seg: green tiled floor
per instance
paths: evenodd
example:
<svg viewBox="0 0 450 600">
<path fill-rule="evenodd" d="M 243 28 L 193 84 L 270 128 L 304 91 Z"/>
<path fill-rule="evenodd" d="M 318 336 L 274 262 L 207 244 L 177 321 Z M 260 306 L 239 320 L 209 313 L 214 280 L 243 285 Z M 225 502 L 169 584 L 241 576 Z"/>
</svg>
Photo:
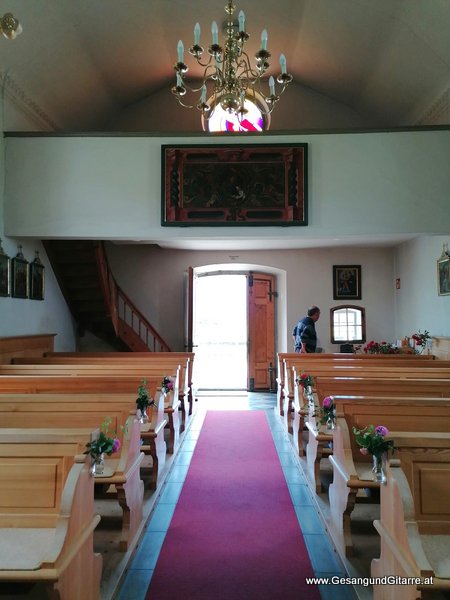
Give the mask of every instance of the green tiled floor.
<svg viewBox="0 0 450 600">
<path fill-rule="evenodd" d="M 134 558 L 128 570 L 116 600 L 144 600 L 147 588 L 152 576 L 159 552 L 176 506 L 201 427 L 205 410 L 224 410 L 228 409 L 257 410 L 265 410 L 289 489 L 315 574 L 319 577 L 344 576 L 344 572 L 337 555 L 330 543 L 312 499 L 311 493 L 279 419 L 274 410 L 276 398 L 275 394 L 266 394 L 250 393 L 229 399 L 224 395 L 201 397 L 198 403 L 197 414 L 185 436 L 153 510 L 147 527 Z M 343 585 L 321 585 L 320 589 L 322 600 L 353 600 L 355 596 L 351 587 Z"/>
</svg>

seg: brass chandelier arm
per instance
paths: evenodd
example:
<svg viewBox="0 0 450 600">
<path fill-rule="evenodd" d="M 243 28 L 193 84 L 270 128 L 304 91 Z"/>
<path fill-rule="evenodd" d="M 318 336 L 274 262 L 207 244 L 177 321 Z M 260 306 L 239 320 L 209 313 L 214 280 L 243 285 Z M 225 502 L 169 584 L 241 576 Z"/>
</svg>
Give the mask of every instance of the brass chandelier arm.
<svg viewBox="0 0 450 600">
<path fill-rule="evenodd" d="M 200 44 L 200 24 L 196 24 L 194 30 L 194 42 L 188 50 L 190 55 L 203 70 L 202 83 L 199 87 L 190 86 L 184 81 L 189 68 L 184 62 L 184 46 L 181 39 L 178 43 L 178 61 L 174 67 L 177 79 L 172 91 L 183 107 L 195 107 L 200 110 L 205 118 L 209 118 L 213 113 L 216 106 L 220 105 L 222 109 L 242 119 L 247 110 L 244 105 L 247 99 L 256 104 L 261 113 L 269 115 L 282 94 L 293 79 L 286 69 L 286 60 L 283 53 L 280 57 L 281 73 L 277 76 L 278 90 L 273 75 L 268 79 L 269 89 L 267 94 L 262 91 L 263 77 L 269 69 L 271 55 L 267 49 L 267 31 L 263 30 L 261 37 L 261 45 L 255 56 L 255 65 L 253 66 L 249 56 L 243 49 L 250 36 L 245 29 L 245 14 L 240 10 L 238 30 L 233 19 L 236 6 L 232 0 L 228 0 L 225 10 L 228 15 L 225 40 L 222 47 L 219 42 L 217 22 L 211 25 L 212 42 L 205 50 Z M 187 92 L 200 93 L 199 103 L 193 102 L 189 104 L 181 100 Z"/>
</svg>

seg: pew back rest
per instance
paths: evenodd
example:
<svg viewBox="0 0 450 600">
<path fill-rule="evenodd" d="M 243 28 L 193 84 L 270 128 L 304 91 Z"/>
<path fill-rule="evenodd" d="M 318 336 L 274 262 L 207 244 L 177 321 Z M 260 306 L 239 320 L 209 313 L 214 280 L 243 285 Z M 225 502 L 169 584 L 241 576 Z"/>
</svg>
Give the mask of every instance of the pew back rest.
<svg viewBox="0 0 450 600">
<path fill-rule="evenodd" d="M 419 432 L 443 432 L 450 431 L 450 399 L 418 398 L 401 399 L 397 398 L 375 398 L 371 400 L 346 400 L 336 401 L 337 422 L 345 434 L 349 439 L 352 457 L 354 462 L 370 462 L 372 457 L 362 455 L 353 435 L 352 428 L 355 427 L 361 429 L 371 424 L 376 425 L 384 425 L 389 431 L 406 432 L 410 431 Z"/>
<path fill-rule="evenodd" d="M 403 365 L 398 366 L 394 365 L 362 365 L 358 364 L 356 365 L 323 365 L 313 366 L 308 369 L 308 373 L 314 377 L 361 377 L 384 378 L 403 378 L 414 379 L 418 378 L 445 379 L 450 379 L 450 367 L 411 367 Z M 300 375 L 296 365 L 289 365 L 294 379 Z"/>
<path fill-rule="evenodd" d="M 415 518 L 421 534 L 431 534 L 450 535 L 450 432 L 406 432 L 392 431 L 391 435 L 396 443 L 396 459 L 400 461 L 401 467 L 407 479 L 412 497 L 414 506 Z"/>
<path fill-rule="evenodd" d="M 450 397 L 450 381 L 443 379 L 421 379 L 419 375 L 417 379 L 393 379 L 373 378 L 319 377 L 314 380 L 319 401 L 322 401 L 325 396 L 346 395 L 370 395 L 374 396 L 399 395 L 403 396 L 407 395 L 411 397 L 428 395 L 438 397 Z"/>
<path fill-rule="evenodd" d="M 94 364 L 103 364 L 119 362 L 124 363 L 133 363 L 137 364 L 142 363 L 146 365 L 159 363 L 165 365 L 170 366 L 175 363 L 180 364 L 187 373 L 186 380 L 186 386 L 190 387 L 192 383 L 195 352 L 141 352 L 123 353 L 119 352 L 97 353 L 75 353 L 49 352 L 44 355 L 44 360 L 48 359 L 56 363 L 87 362 Z M 18 364 L 23 364 L 27 361 L 22 359 Z M 180 389 L 183 382 L 180 381 Z M 184 378 L 184 375 L 179 376 Z"/>
<path fill-rule="evenodd" d="M 142 375 L 121 375 L 116 373 L 107 375 L 76 376 L 54 375 L 0 375 L 0 394 L 5 392 L 16 393 L 43 393 L 47 392 L 78 393 L 132 393 L 136 399 L 138 388 L 142 380 Z M 156 390 L 161 388 L 161 377 L 147 376 L 147 383 L 150 390 L 154 384 Z M 177 376 L 175 372 L 173 375 L 178 385 Z"/>
<path fill-rule="evenodd" d="M 61 508 L 62 492 L 72 470 L 75 464 L 85 463 L 86 459 L 84 455 L 73 455 L 73 446 L 65 442 L 57 443 L 53 440 L 47 443 L 43 441 L 39 444 L 35 444 L 35 456 L 27 447 L 27 443 L 23 443 L 23 450 L 14 455 L 12 447 L 2 449 L 0 443 L 0 528 L 22 527 L 41 528 L 51 528 L 55 527 Z"/>
</svg>

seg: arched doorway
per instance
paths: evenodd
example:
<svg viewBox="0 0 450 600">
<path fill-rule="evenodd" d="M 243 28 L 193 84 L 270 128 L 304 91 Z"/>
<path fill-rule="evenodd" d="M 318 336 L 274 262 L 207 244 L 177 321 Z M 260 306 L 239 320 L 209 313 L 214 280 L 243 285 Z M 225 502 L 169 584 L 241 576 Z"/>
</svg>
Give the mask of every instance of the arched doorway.
<svg viewBox="0 0 450 600">
<path fill-rule="evenodd" d="M 204 267 L 192 270 L 191 297 L 186 304 L 192 306 L 191 315 L 187 315 L 187 323 L 191 320 L 190 333 L 188 325 L 186 347 L 190 349 L 189 338 L 193 345 L 192 349 L 196 354 L 194 365 L 196 383 L 201 389 L 274 390 L 276 385 L 275 358 L 276 345 L 275 338 L 276 304 L 275 275 L 238 269 L 232 270 L 224 270 Z"/>
</svg>

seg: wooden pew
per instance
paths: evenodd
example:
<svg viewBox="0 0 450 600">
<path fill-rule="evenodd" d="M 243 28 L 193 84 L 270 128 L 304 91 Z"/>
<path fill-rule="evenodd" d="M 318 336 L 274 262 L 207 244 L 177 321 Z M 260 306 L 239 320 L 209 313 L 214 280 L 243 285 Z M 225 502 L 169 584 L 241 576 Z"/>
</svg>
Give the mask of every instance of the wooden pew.
<svg viewBox="0 0 450 600">
<path fill-rule="evenodd" d="M 122 510 L 122 526 L 119 549 L 125 551 L 133 544 L 142 524 L 143 516 L 143 507 L 144 485 L 140 477 L 140 468 L 144 455 L 140 450 L 141 445 L 140 424 L 134 416 L 128 416 L 122 438 L 122 442 L 119 451 L 105 458 L 105 471 L 103 475 L 95 475 L 95 483 L 102 497 L 117 499 Z M 115 488 L 116 495 L 106 493 L 112 484 Z M 21 435 L 22 439 L 30 435 L 24 428 Z M 78 412 L 79 421 L 84 422 L 82 413 Z M 85 435 L 82 439 L 80 434 L 80 442 L 86 443 Z M 71 460 L 70 451 L 67 460 Z M 65 436 L 63 428 L 61 436 Z M 35 422 L 37 413 L 34 413 Z M 3 424 L 6 419 L 1 419 Z M 17 450 L 21 451 L 19 445 Z"/>
<path fill-rule="evenodd" d="M 75 360 L 81 362 L 99 362 L 103 364 L 117 361 L 153 363 L 157 361 L 172 366 L 176 363 L 182 365 L 182 373 L 180 373 L 180 401 L 185 401 L 181 394 L 181 390 L 187 390 L 187 399 L 189 406 L 186 417 L 192 415 L 196 400 L 196 388 L 193 379 L 193 371 L 195 352 L 109 352 L 103 353 L 99 352 L 89 353 L 86 352 L 80 353 L 48 352 L 43 356 L 48 359 L 64 362 Z"/>
<path fill-rule="evenodd" d="M 405 379 L 361 377 L 356 378 L 344 377 L 315 377 L 315 403 L 319 406 L 322 402 L 323 398 L 327 396 L 395 396 L 426 397 L 450 397 L 450 381 L 446 379 Z M 292 443 L 298 451 L 300 456 L 304 456 L 302 437 L 309 411 L 309 406 L 298 389 L 295 394 L 290 428 L 292 432 Z"/>
<path fill-rule="evenodd" d="M 0 567 L 0 582 L 20 582 L 44 584 L 50 597 L 62 600 L 99 600 L 102 557 L 93 551 L 93 532 L 100 519 L 94 512 L 94 481 L 89 472 L 89 465 L 86 456 L 78 455 L 64 480 L 60 466 L 63 458 L 57 455 L 54 444 L 49 444 L 49 456 L 27 457 L 0 457 Z"/>
<path fill-rule="evenodd" d="M 450 535 L 450 433 L 391 432 L 397 448 L 396 458 L 389 460 L 386 466 L 386 484 L 381 486 L 380 503 L 380 519 L 373 522 L 381 540 L 381 557 L 372 561 L 371 576 L 377 578 L 392 576 L 404 578 L 428 578 L 428 582 L 413 585 L 373 585 L 374 600 L 385 600 L 429 598 L 433 592 L 443 592 L 450 596 L 450 561 L 449 557 Z"/>
<path fill-rule="evenodd" d="M 393 367 L 420 368 L 424 367 L 439 368 L 450 368 L 450 361 L 432 361 L 433 355 L 409 355 L 405 354 L 391 355 L 387 354 L 373 355 L 342 354 L 338 355 L 313 354 L 279 353 L 279 367 L 282 371 L 283 375 L 279 383 L 279 389 L 277 393 L 281 416 L 285 414 L 285 405 L 286 400 L 291 407 L 295 386 L 295 375 L 293 369 L 299 376 L 303 371 L 313 375 L 312 371 L 336 366 L 341 368 L 350 367 Z"/>
<path fill-rule="evenodd" d="M 337 406 L 337 414 L 336 427 L 333 431 L 333 453 L 329 459 L 333 468 L 333 481 L 329 488 L 330 514 L 330 532 L 338 550 L 342 555 L 351 556 L 353 552 L 353 546 L 351 532 L 351 514 L 358 499 L 365 498 L 363 490 L 367 488 L 379 488 L 379 483 L 372 480 L 372 457 L 362 455 L 354 439 L 352 427 L 362 428 L 370 424 L 377 425 L 384 425 L 391 431 L 441 432 L 450 430 L 450 401 L 446 399 L 432 399 L 410 398 L 406 401 L 398 399 L 383 402 L 383 398 L 376 398 L 371 401 L 343 402 Z"/>
<path fill-rule="evenodd" d="M 119 374 L 117 369 L 111 367 L 106 371 L 107 375 L 78 375 L 74 373 L 70 375 L 0 375 L 0 393 L 7 392 L 29 393 L 58 392 L 62 391 L 75 393 L 94 392 L 128 392 L 137 395 L 137 389 L 141 382 L 142 375 L 140 371 L 134 375 L 127 374 L 125 375 Z M 180 426 L 178 392 L 178 371 L 172 375 L 175 379 L 174 394 L 167 397 L 165 407 L 169 430 L 168 451 L 172 451 L 178 443 L 180 434 Z M 162 384 L 160 376 L 146 376 L 149 389 Z"/>
<path fill-rule="evenodd" d="M 112 376 L 116 378 L 123 375 L 125 377 L 135 376 L 137 382 L 135 390 L 144 377 L 149 384 L 151 380 L 153 387 L 160 386 L 164 375 L 170 375 L 174 380 L 174 394 L 166 395 L 165 411 L 168 422 L 169 437 L 167 447 L 168 453 L 173 453 L 179 441 L 179 435 L 182 431 L 182 425 L 178 414 L 181 404 L 179 397 L 179 381 L 180 365 L 172 366 L 173 371 L 168 373 L 159 366 L 147 366 L 143 367 L 134 365 L 110 364 L 89 365 L 79 364 L 69 365 L 63 364 L 51 365 L 33 364 L 29 365 L 0 365 L 0 392 L 2 389 L 1 376 L 17 375 L 58 376 L 65 376 L 69 378 L 81 378 Z"/>
<path fill-rule="evenodd" d="M 319 494 L 323 491 L 321 480 L 321 460 L 332 455 L 332 450 L 333 432 L 327 429 L 325 425 L 320 425 L 318 413 L 319 406 L 316 399 L 315 403 L 310 403 L 308 420 L 306 424 L 308 439 L 306 447 L 306 469 L 307 475 L 315 490 Z M 411 398 L 407 397 L 392 396 L 390 397 L 384 396 L 379 398 L 374 396 L 334 396 L 332 398 L 338 413 L 342 404 L 349 402 L 372 402 L 409 403 Z M 428 397 L 421 397 L 421 400 L 426 401 Z M 428 398 L 431 401 L 436 398 Z M 450 404 L 450 397 L 447 399 Z"/>
<path fill-rule="evenodd" d="M 329 364 L 324 361 L 318 363 L 312 362 L 307 371 L 314 379 L 322 377 L 363 377 L 384 378 L 397 378 L 445 379 L 450 378 L 450 362 L 446 361 L 433 362 L 429 361 L 416 361 L 413 366 L 409 360 L 409 364 L 399 363 L 394 364 L 387 359 L 383 362 L 359 361 L 355 359 L 352 364 L 342 363 L 346 361 L 335 361 Z M 290 402 L 295 395 L 296 386 L 295 381 L 301 375 L 302 371 L 298 364 L 293 361 L 286 361 L 285 364 L 290 373 L 287 390 L 288 390 L 287 399 Z"/>
<path fill-rule="evenodd" d="M 72 426 L 76 427 L 83 426 L 97 428 L 107 415 L 111 420 L 111 429 L 116 431 L 120 441 L 123 442 L 123 434 L 120 428 L 135 410 L 135 393 L 91 393 L 87 392 L 71 393 L 37 393 L 20 394 L 0 392 L 0 422 L 5 427 L 39 428 L 52 427 L 66 428 Z M 149 478 L 149 489 L 156 489 L 159 475 L 164 468 L 166 457 L 166 445 L 163 432 L 166 421 L 164 417 L 164 398 L 160 395 L 155 396 L 156 405 L 149 413 L 150 422 L 141 425 L 141 437 L 144 443 L 141 449 L 145 454 L 151 457 L 152 465 L 151 472 L 147 467 L 141 469 L 143 477 Z"/>
</svg>

